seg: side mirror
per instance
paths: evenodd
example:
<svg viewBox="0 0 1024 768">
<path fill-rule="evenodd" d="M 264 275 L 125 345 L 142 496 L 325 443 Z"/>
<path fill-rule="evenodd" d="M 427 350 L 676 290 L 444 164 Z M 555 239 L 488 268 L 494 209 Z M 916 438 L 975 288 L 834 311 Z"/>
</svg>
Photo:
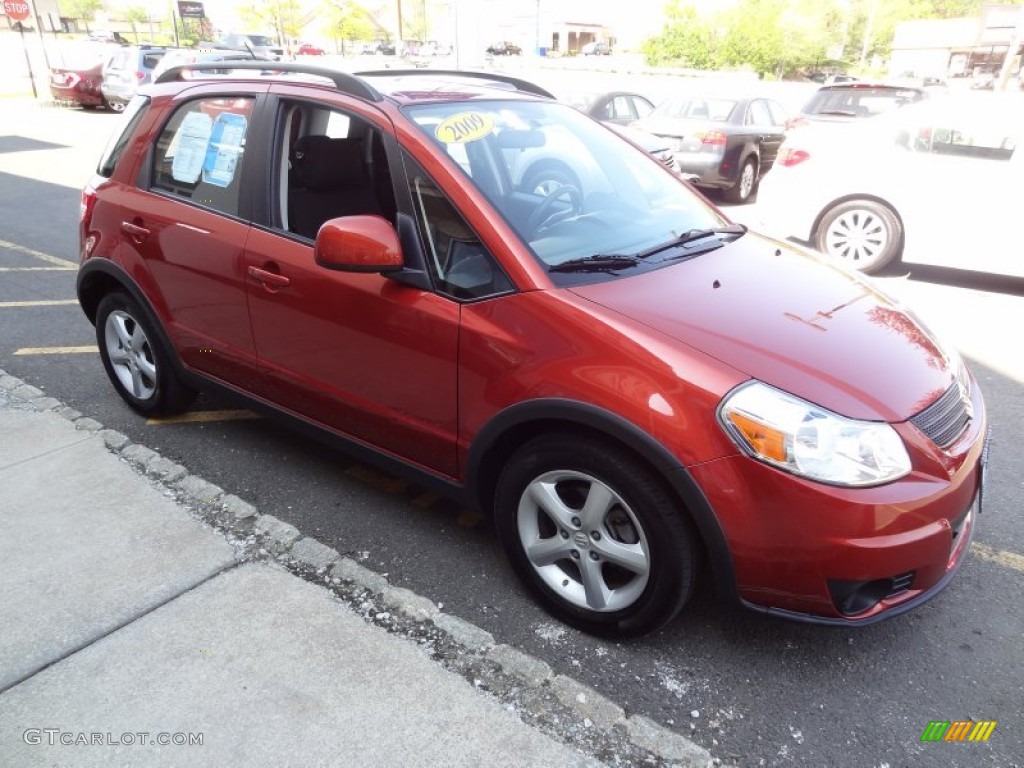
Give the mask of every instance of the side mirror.
<svg viewBox="0 0 1024 768">
<path fill-rule="evenodd" d="M 383 217 L 372 215 L 356 215 L 330 219 L 320 227 L 315 240 L 314 255 L 317 265 L 328 269 L 350 272 L 376 272 L 380 273 L 397 271 L 403 268 L 404 262 L 398 235 L 393 226 Z"/>
</svg>

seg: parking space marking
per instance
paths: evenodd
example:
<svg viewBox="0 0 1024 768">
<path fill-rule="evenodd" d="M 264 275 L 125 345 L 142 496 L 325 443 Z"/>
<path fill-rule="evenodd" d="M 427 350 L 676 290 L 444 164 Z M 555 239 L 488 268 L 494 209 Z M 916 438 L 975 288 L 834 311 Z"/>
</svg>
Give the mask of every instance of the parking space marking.
<svg viewBox="0 0 1024 768">
<path fill-rule="evenodd" d="M 43 272 L 56 271 L 63 272 L 76 271 L 76 267 L 72 266 L 51 266 L 49 267 L 0 267 L 0 272 Z"/>
<path fill-rule="evenodd" d="M 77 269 L 78 265 L 74 262 L 47 254 L 33 249 L 3 240 L 0 240 L 0 248 L 11 250 L 20 253 L 54 264 L 59 265 L 67 269 Z"/>
<path fill-rule="evenodd" d="M 38 307 L 53 306 L 58 306 L 77 305 L 78 301 L 74 299 L 68 300 L 46 300 L 18 301 L 0 302 L 0 308 Z"/>
<path fill-rule="evenodd" d="M 1016 553 L 1004 550 L 998 550 L 985 544 L 973 543 L 971 548 L 973 552 L 984 560 L 1015 570 L 1019 572 L 1024 572 L 1024 556 Z"/>
<path fill-rule="evenodd" d="M 387 475 L 362 465 L 356 464 L 346 469 L 346 475 L 360 482 L 383 491 L 389 494 L 398 494 L 405 490 L 409 484 L 407 480 Z"/>
<path fill-rule="evenodd" d="M 159 426 L 192 423 L 204 423 L 261 419 L 260 415 L 248 410 L 214 410 L 189 412 L 175 416 L 151 418 L 146 421 L 147 426 Z"/>
<path fill-rule="evenodd" d="M 49 355 L 78 354 L 98 354 L 98 347 L 94 345 L 87 346 L 38 347 L 21 348 L 12 353 L 16 356 Z"/>
</svg>

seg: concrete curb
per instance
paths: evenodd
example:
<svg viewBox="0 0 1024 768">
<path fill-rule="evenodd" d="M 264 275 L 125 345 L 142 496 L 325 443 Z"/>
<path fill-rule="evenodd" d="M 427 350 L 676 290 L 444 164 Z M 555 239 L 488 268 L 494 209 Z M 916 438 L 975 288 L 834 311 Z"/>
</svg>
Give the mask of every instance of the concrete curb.
<svg viewBox="0 0 1024 768">
<path fill-rule="evenodd" d="M 390 585 L 386 579 L 273 516 L 261 514 L 256 507 L 197 476 L 175 462 L 47 396 L 43 392 L 0 369 L 0 397 L 6 396 L 12 406 L 52 413 L 73 423 L 77 429 L 99 436 L 108 450 L 128 463 L 164 493 L 176 497 L 194 517 L 229 540 L 242 560 L 274 560 L 298 577 L 326 588 L 368 622 L 409 640 L 448 670 L 458 673 L 476 687 L 491 694 L 527 724 L 599 760 L 618 766 L 679 766 L 683 768 L 708 768 L 722 763 L 701 746 L 641 715 L 632 715 L 593 689 L 571 678 L 555 674 L 546 663 L 507 645 L 496 643 L 492 635 L 478 626 L 440 610 L 432 601 L 405 588 Z"/>
</svg>

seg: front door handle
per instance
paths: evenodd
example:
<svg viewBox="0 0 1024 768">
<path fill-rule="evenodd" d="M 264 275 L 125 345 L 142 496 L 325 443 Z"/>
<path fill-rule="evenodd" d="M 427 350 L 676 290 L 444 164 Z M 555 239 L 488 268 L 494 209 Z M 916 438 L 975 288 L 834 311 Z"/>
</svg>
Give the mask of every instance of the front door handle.
<svg viewBox="0 0 1024 768">
<path fill-rule="evenodd" d="M 248 274 L 258 281 L 269 287 L 280 288 L 286 287 L 290 285 L 290 278 L 283 275 L 253 266 L 248 266 Z"/>
</svg>

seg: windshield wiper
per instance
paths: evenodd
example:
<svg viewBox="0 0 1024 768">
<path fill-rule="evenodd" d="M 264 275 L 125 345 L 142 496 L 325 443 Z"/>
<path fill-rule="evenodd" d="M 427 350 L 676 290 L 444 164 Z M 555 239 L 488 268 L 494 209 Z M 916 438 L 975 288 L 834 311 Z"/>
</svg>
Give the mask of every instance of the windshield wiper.
<svg viewBox="0 0 1024 768">
<path fill-rule="evenodd" d="M 742 224 L 732 224 L 722 227 L 699 229 L 692 229 L 682 233 L 672 240 L 642 251 L 635 255 L 640 259 L 668 249 L 680 246 L 684 246 L 706 238 L 718 236 L 720 244 L 724 236 L 740 237 L 747 232 L 747 227 Z"/>
<path fill-rule="evenodd" d="M 549 267 L 548 272 L 612 271 L 637 266 L 638 262 L 637 258 L 632 256 L 616 254 L 596 254 L 596 255 L 572 259 Z"/>
</svg>

